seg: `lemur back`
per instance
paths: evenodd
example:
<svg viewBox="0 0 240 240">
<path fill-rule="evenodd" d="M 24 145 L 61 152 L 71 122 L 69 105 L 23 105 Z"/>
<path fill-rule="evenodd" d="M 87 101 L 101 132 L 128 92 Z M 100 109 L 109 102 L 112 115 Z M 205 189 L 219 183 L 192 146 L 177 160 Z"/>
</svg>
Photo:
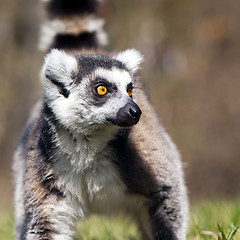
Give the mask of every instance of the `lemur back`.
<svg viewBox="0 0 240 240">
<path fill-rule="evenodd" d="M 103 21 L 95 16 L 100 1 L 94 0 L 77 1 L 73 0 L 49 0 L 45 3 L 48 18 L 42 27 L 40 46 L 42 50 L 48 51 L 41 72 L 41 79 L 43 83 L 43 94 L 33 111 L 19 146 L 14 157 L 15 203 L 16 237 L 22 240 L 38 239 L 53 240 L 69 240 L 73 238 L 75 219 L 83 219 L 93 214 L 111 215 L 121 213 L 128 215 L 137 223 L 143 239 L 182 240 L 186 239 L 188 215 L 188 203 L 181 162 L 177 149 L 161 125 L 146 95 L 142 84 L 136 73 L 143 60 L 142 54 L 133 49 L 114 54 L 105 54 L 101 48 L 108 42 L 103 29 Z"/>
</svg>

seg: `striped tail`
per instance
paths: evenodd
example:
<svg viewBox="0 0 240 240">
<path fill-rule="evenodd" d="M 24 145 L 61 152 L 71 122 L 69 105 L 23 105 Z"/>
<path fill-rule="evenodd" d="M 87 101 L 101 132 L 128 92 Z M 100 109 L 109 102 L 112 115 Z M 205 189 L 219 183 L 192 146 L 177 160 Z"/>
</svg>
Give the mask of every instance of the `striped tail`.
<svg viewBox="0 0 240 240">
<path fill-rule="evenodd" d="M 42 25 L 39 45 L 39 49 L 43 51 L 47 51 L 52 48 L 62 49 L 67 50 L 71 50 L 92 49 L 97 49 L 106 45 L 107 43 L 107 37 L 103 29 L 104 20 L 96 17 L 96 14 L 101 0 L 44 0 L 47 13 L 47 19 Z"/>
</svg>

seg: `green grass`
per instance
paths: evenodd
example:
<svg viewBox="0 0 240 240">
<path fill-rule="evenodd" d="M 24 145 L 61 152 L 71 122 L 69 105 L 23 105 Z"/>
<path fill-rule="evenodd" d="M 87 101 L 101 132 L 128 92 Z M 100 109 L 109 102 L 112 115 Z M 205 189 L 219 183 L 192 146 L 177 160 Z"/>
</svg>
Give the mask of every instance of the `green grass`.
<svg viewBox="0 0 240 240">
<path fill-rule="evenodd" d="M 240 240 L 240 231 L 236 228 L 240 226 L 240 200 L 235 202 L 208 202 L 192 207 L 189 229 L 188 240 Z M 79 223 L 74 240 L 139 240 L 140 237 L 135 224 L 128 219 L 124 219 L 123 217 L 113 218 L 111 220 L 104 218 L 94 216 L 89 220 Z M 13 229 L 14 223 L 12 214 L 1 212 L 0 217 L 0 240 L 14 240 Z"/>
<path fill-rule="evenodd" d="M 137 226 L 128 219 L 124 219 L 123 217 L 116 217 L 109 219 L 101 217 L 93 216 L 90 220 L 83 222 L 82 222 L 78 224 L 78 228 L 76 232 L 76 235 L 75 240 L 110 240 L 136 240 L 140 239 L 140 236 L 137 230 Z"/>
<path fill-rule="evenodd" d="M 5 211 L 1 211 L 0 214 L 0 239 L 3 240 L 14 240 L 14 220 L 13 215 L 8 213 Z"/>
<path fill-rule="evenodd" d="M 204 240 L 216 240 L 214 239 L 221 240 L 240 240 L 240 230 L 236 229 L 240 227 L 240 201 L 232 202 L 218 202 L 206 202 L 197 206 L 198 207 L 193 207 L 191 214 L 191 218 L 189 230 L 189 239 Z"/>
</svg>

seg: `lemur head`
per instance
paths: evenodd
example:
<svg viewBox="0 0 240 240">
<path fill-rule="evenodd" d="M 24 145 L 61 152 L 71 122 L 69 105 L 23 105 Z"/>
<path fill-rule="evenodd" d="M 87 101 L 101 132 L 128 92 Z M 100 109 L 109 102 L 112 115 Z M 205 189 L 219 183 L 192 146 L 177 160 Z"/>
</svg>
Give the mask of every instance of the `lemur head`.
<svg viewBox="0 0 240 240">
<path fill-rule="evenodd" d="M 66 54 L 65 52 L 54 49 L 46 56 L 44 65 L 42 69 L 41 76 L 44 83 L 44 97 L 45 101 L 52 110 L 56 117 L 65 127 L 76 129 L 89 126 L 102 124 L 106 125 L 116 125 L 122 127 L 128 127 L 132 126 L 138 122 L 141 114 L 141 110 L 132 98 L 132 92 L 134 79 L 133 77 L 143 59 L 141 54 L 135 50 L 127 50 L 118 54 L 113 57 L 109 57 L 101 55 L 89 54 L 85 54 L 74 56 Z"/>
</svg>

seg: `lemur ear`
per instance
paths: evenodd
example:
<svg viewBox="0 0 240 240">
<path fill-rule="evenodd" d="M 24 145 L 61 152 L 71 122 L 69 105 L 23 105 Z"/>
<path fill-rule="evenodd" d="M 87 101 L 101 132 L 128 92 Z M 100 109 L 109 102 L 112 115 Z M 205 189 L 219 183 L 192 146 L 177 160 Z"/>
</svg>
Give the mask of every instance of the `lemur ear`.
<svg viewBox="0 0 240 240">
<path fill-rule="evenodd" d="M 134 49 L 129 49 L 122 52 L 113 57 L 116 59 L 120 61 L 125 64 L 131 73 L 133 74 L 140 68 L 140 64 L 144 61 L 144 58 L 142 54 L 136 50 Z"/>
<path fill-rule="evenodd" d="M 49 80 L 58 87 L 60 93 L 66 97 L 68 97 L 69 93 L 68 87 L 73 81 L 72 77 L 74 72 L 77 72 L 78 67 L 77 60 L 72 56 L 67 54 L 63 51 L 60 51 L 56 49 L 54 49 L 45 57 L 45 61 L 41 72 L 41 77 L 44 83 L 44 84 L 49 86 Z"/>
</svg>

